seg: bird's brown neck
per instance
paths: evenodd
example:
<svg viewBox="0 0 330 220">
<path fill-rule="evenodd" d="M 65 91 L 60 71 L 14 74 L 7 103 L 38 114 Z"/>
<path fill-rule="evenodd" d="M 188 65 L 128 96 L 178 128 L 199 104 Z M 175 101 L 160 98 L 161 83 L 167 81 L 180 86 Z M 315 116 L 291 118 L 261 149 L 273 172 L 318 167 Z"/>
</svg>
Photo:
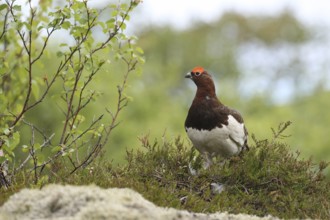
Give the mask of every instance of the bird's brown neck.
<svg viewBox="0 0 330 220">
<path fill-rule="evenodd" d="M 201 84 L 197 84 L 197 91 L 195 97 L 198 98 L 205 98 L 206 96 L 210 98 L 216 98 L 216 95 L 214 83 L 212 81 L 210 82 Z"/>
<path fill-rule="evenodd" d="M 211 90 L 207 91 L 209 90 L 201 89 L 197 89 L 197 91 L 195 97 L 196 98 L 216 98 L 216 96 L 215 91 Z"/>
</svg>

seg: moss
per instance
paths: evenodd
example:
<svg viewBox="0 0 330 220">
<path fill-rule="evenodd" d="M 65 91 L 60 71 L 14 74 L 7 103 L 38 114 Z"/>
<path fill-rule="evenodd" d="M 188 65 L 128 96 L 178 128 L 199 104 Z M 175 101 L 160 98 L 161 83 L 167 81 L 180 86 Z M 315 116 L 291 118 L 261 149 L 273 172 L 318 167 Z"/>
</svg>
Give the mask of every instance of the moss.
<svg viewBox="0 0 330 220">
<path fill-rule="evenodd" d="M 322 161 L 317 167 L 311 160 L 303 160 L 299 158 L 299 154 L 290 152 L 289 147 L 280 141 L 281 133 L 280 128 L 278 132 L 274 132 L 274 139 L 258 141 L 254 138 L 254 145 L 250 146 L 250 150 L 241 155 L 225 161 L 222 165 L 216 164 L 206 170 L 202 169 L 202 159 L 198 153 L 180 138 L 174 140 L 150 143 L 147 137 L 141 139 L 142 146 L 140 150 L 127 152 L 127 164 L 116 167 L 111 163 L 102 161 L 93 164 L 86 169 L 65 177 L 61 176 L 61 169 L 57 169 L 56 175 L 49 175 L 48 182 L 81 185 L 93 183 L 103 187 L 127 187 L 132 188 L 141 193 L 144 197 L 158 205 L 198 212 L 208 213 L 222 211 L 227 211 L 231 213 L 243 213 L 264 216 L 270 214 L 282 218 L 307 218 L 330 219 L 330 181 L 323 176 L 323 171 L 328 165 Z M 226 189 L 219 195 L 211 191 L 211 183 L 222 183 Z M 6 198 L 8 194 L 15 192 L 17 188 L 28 186 L 36 187 L 25 182 L 18 184 L 2 198 Z M 192 175 L 189 171 L 189 164 L 198 171 L 198 175 Z M 1 194 L 5 191 L 1 189 Z"/>
</svg>

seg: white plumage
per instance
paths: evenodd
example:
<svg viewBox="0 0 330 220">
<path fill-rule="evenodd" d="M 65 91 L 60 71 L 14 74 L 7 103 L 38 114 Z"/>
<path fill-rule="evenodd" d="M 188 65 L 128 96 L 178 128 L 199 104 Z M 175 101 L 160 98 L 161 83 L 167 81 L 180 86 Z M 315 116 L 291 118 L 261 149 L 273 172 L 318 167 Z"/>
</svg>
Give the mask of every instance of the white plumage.
<svg viewBox="0 0 330 220">
<path fill-rule="evenodd" d="M 244 131 L 244 124 L 238 122 L 233 116 L 229 115 L 228 118 L 228 125 L 223 125 L 221 128 L 217 127 L 211 130 L 200 130 L 192 128 L 186 128 L 188 136 L 192 142 L 195 148 L 203 154 L 206 158 L 206 168 L 212 164 L 212 157 L 218 155 L 225 157 L 229 157 L 233 155 L 238 154 L 242 149 L 245 143 L 247 137 Z"/>
</svg>

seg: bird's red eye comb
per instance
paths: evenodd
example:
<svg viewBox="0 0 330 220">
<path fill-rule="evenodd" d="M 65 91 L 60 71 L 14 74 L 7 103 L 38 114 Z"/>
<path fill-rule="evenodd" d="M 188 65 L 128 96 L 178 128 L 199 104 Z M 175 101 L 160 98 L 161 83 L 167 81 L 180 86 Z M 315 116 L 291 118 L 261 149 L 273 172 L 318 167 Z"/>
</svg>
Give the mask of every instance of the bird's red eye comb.
<svg viewBox="0 0 330 220">
<path fill-rule="evenodd" d="M 205 71 L 203 67 L 198 66 L 194 68 L 193 68 L 192 72 L 195 73 L 199 72 L 197 73 L 203 73 Z"/>
</svg>

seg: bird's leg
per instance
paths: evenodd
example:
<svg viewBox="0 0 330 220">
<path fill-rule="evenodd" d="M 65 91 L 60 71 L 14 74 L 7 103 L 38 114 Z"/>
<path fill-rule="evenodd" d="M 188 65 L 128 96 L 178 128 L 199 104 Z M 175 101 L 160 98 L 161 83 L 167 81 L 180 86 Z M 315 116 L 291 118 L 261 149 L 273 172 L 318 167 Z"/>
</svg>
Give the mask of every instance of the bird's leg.
<svg viewBox="0 0 330 220">
<path fill-rule="evenodd" d="M 226 189 L 225 186 L 226 188 L 225 184 L 223 184 L 219 182 L 212 182 L 210 185 L 212 192 L 212 193 L 216 194 L 220 194 L 222 192 Z M 217 157 L 216 155 L 216 161 L 217 165 L 218 165 L 222 168 L 224 167 L 226 162 L 226 158 L 223 157 L 218 155 Z"/>
<path fill-rule="evenodd" d="M 212 156 L 207 152 L 203 152 L 202 155 L 204 159 L 203 169 L 204 167 L 204 169 L 208 169 L 213 163 Z"/>
</svg>

